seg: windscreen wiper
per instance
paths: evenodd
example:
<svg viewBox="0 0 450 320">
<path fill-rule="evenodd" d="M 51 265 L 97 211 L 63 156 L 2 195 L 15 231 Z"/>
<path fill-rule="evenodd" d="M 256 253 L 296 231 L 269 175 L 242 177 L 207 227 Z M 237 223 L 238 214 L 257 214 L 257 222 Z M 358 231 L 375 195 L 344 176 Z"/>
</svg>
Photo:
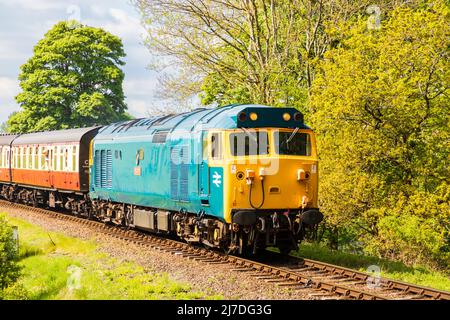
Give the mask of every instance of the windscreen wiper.
<svg viewBox="0 0 450 320">
<path fill-rule="evenodd" d="M 253 141 L 257 143 L 257 132 L 254 133 L 256 134 L 251 133 L 248 129 L 241 127 L 241 128 Z"/>
<path fill-rule="evenodd" d="M 293 139 L 297 132 L 298 132 L 299 128 L 298 127 L 294 129 L 294 130 L 287 140 L 284 141 L 283 144 L 285 143 L 287 147 L 288 151 L 289 149 L 289 142 Z"/>
</svg>

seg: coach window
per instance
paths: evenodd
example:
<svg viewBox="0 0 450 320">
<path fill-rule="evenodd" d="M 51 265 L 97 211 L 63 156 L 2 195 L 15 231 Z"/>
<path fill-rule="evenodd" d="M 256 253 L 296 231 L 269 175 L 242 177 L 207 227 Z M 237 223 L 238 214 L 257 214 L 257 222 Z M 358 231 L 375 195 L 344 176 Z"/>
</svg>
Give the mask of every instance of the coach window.
<svg viewBox="0 0 450 320">
<path fill-rule="evenodd" d="M 29 147 L 27 148 L 28 150 L 27 154 L 28 158 L 28 163 L 27 168 L 29 169 L 33 169 L 33 147 Z"/>
<path fill-rule="evenodd" d="M 68 171 L 69 169 L 69 160 L 68 147 L 63 147 L 63 169 L 64 171 Z"/>
<path fill-rule="evenodd" d="M 26 169 L 27 167 L 27 149 L 26 147 L 22 147 L 21 150 L 21 167 L 22 169 Z"/>
<path fill-rule="evenodd" d="M 58 169 L 61 171 L 65 170 L 64 169 L 64 148 L 65 147 L 61 146 L 57 149 L 59 149 L 59 160 Z"/>
<path fill-rule="evenodd" d="M 17 151 L 17 162 L 16 166 L 18 170 L 19 169 L 21 168 L 22 158 L 22 149 L 23 148 L 19 147 L 17 149 L 18 153 Z"/>
<path fill-rule="evenodd" d="M 29 157 L 28 155 L 29 151 L 29 147 L 24 147 L 23 150 L 23 161 L 22 165 L 23 169 L 28 169 L 28 165 Z"/>
<path fill-rule="evenodd" d="M 221 137 L 220 133 L 213 133 L 211 136 L 211 155 L 212 159 L 217 160 L 221 159 L 222 157 L 222 144 Z"/>
<path fill-rule="evenodd" d="M 57 169 L 55 170 L 61 171 L 63 166 L 63 151 L 61 146 L 58 146 L 57 149 L 57 160 L 56 165 Z"/>
<path fill-rule="evenodd" d="M 60 171 L 62 167 L 62 158 L 61 160 L 62 153 L 61 146 L 57 146 L 55 151 L 56 155 L 56 157 L 55 170 Z"/>
<path fill-rule="evenodd" d="M 77 171 L 77 148 L 78 147 L 74 146 L 72 148 L 72 171 L 75 172 Z"/>
<path fill-rule="evenodd" d="M 27 160 L 26 157 L 26 149 L 25 147 L 21 147 L 21 167 L 22 169 L 26 169 L 27 162 L 25 161 Z"/>
<path fill-rule="evenodd" d="M 38 168 L 39 170 L 39 164 L 38 153 L 38 149 L 35 145 L 33 148 L 33 169 L 37 170 Z"/>
<path fill-rule="evenodd" d="M 0 167 L 3 168 L 4 160 L 4 151 L 3 147 L 0 147 Z"/>
<path fill-rule="evenodd" d="M 32 151 L 32 147 L 27 147 L 27 169 L 33 169 L 32 164 L 33 158 Z"/>
<path fill-rule="evenodd" d="M 28 168 L 30 169 L 34 169 L 33 158 L 34 160 L 34 147 L 29 147 L 28 158 Z"/>
<path fill-rule="evenodd" d="M 58 146 L 57 148 L 56 146 L 52 148 L 52 162 L 51 167 L 52 165 L 52 170 L 56 171 L 58 166 L 57 167 L 57 163 L 58 155 L 57 157 Z"/>
<path fill-rule="evenodd" d="M 37 168 L 41 170 L 45 168 L 45 164 L 44 151 L 43 147 L 39 147 L 38 150 L 38 159 L 39 157 L 38 163 L 39 163 Z"/>
<path fill-rule="evenodd" d="M 48 169 L 48 162 L 49 152 L 46 147 L 40 147 L 40 153 L 39 151 L 40 157 L 40 169 Z M 47 163 L 47 167 L 46 165 Z"/>
<path fill-rule="evenodd" d="M 53 147 L 47 147 L 48 154 L 46 156 L 46 165 L 48 170 L 53 170 L 53 154 L 54 152 Z"/>
</svg>

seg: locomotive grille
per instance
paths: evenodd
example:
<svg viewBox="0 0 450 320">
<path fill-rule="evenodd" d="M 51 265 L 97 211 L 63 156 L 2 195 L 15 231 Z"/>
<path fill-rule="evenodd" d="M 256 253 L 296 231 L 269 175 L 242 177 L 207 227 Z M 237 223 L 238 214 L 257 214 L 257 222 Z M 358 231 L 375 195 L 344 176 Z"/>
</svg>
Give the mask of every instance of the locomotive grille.
<svg viewBox="0 0 450 320">
<path fill-rule="evenodd" d="M 108 189 L 112 189 L 112 150 L 107 150 L 106 153 L 106 166 L 105 170 L 106 172 L 106 176 L 105 187 Z"/>
<path fill-rule="evenodd" d="M 106 154 L 105 150 L 101 150 L 101 166 L 100 164 L 101 170 L 101 183 L 100 187 L 103 188 L 106 186 Z"/>
<path fill-rule="evenodd" d="M 102 188 L 112 189 L 112 150 L 96 150 L 95 155 L 95 187 Z"/>
<path fill-rule="evenodd" d="M 95 187 L 100 187 L 101 185 L 101 175 L 100 156 L 100 150 L 96 150 L 95 153 L 95 173 L 94 171 L 95 177 Z"/>
</svg>

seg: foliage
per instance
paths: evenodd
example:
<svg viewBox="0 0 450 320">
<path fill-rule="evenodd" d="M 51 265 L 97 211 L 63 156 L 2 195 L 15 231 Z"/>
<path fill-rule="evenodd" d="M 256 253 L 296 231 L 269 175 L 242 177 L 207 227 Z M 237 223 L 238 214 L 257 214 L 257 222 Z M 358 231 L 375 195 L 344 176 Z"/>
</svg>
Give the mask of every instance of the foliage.
<svg viewBox="0 0 450 320">
<path fill-rule="evenodd" d="M 439 262 L 448 267 L 449 249 L 449 226 L 448 183 L 450 175 L 449 159 L 450 115 L 448 92 L 450 74 L 448 62 L 450 29 L 448 24 L 449 8 L 442 2 L 437 1 L 433 4 L 416 8 L 400 7 L 392 11 L 384 20 L 381 30 L 367 30 L 365 21 L 342 23 L 340 27 L 330 31 L 339 37 L 341 44 L 336 48 L 327 52 L 314 82 L 310 103 L 312 123 L 319 135 L 319 152 L 321 159 L 321 207 L 327 214 L 327 223 L 332 226 L 344 226 L 356 230 L 356 236 L 366 251 L 408 262 Z"/>
<path fill-rule="evenodd" d="M 16 243 L 13 237 L 13 231 L 12 227 L 8 224 L 4 216 L 0 214 L 0 300 L 2 297 L 3 291 L 10 286 L 19 278 L 20 274 L 20 267 L 18 264 L 18 253 L 16 247 Z"/>
<path fill-rule="evenodd" d="M 124 102 L 124 96 L 122 86 L 124 75 L 120 67 L 125 63 L 120 59 L 125 56 L 121 39 L 99 28 L 94 28 L 71 22 L 60 22 L 53 26 L 37 44 L 34 49 L 34 55 L 22 66 L 19 78 L 22 91 L 16 98 L 23 111 L 12 114 L 7 122 L 9 132 L 26 132 L 44 130 L 48 130 L 106 124 L 130 117 L 124 113 L 127 108 Z"/>
<path fill-rule="evenodd" d="M 294 106 L 305 112 L 305 106 L 309 91 L 314 78 L 316 65 L 330 46 L 335 45 L 334 35 L 326 32 L 326 26 L 335 24 L 342 20 L 347 20 L 362 13 L 372 1 L 368 0 L 353 2 L 345 0 L 325 0 L 321 1 L 309 0 L 252 0 L 246 1 L 232 0 L 133 0 L 137 7 L 141 10 L 148 33 L 146 44 L 158 60 L 153 66 L 160 69 L 175 64 L 184 71 L 170 81 L 164 81 L 164 87 L 173 95 L 188 97 L 201 92 L 202 104 L 219 104 L 252 102 L 280 106 Z M 381 0 L 376 3 L 385 11 L 404 1 Z"/>
</svg>

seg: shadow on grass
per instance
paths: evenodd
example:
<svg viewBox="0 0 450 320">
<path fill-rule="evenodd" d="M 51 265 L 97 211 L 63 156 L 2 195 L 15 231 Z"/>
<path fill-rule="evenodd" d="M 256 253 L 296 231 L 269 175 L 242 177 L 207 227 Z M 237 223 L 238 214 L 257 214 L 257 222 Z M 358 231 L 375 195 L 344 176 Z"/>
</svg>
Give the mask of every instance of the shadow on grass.
<svg viewBox="0 0 450 320">
<path fill-rule="evenodd" d="M 28 245 L 29 244 L 23 243 L 20 245 L 19 252 L 19 260 L 22 260 L 29 257 L 43 254 L 43 250 L 37 247 Z"/>
</svg>

